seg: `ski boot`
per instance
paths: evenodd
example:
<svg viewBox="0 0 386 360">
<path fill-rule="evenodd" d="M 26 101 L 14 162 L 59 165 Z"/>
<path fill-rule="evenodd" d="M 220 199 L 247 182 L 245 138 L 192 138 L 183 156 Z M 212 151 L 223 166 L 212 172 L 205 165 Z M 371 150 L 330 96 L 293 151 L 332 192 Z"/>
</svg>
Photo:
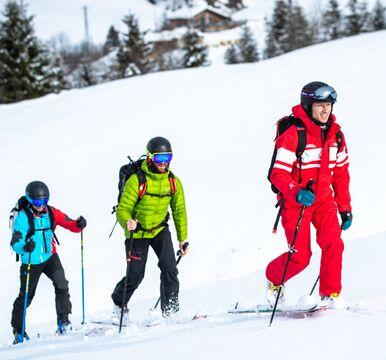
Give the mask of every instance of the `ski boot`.
<svg viewBox="0 0 386 360">
<path fill-rule="evenodd" d="M 321 296 L 321 300 L 319 304 L 320 306 L 327 307 L 330 309 L 342 310 L 348 308 L 348 304 L 346 300 L 341 296 L 337 293 L 333 293 L 328 296 L 323 295 Z"/>
<path fill-rule="evenodd" d="M 60 335 L 64 335 L 71 331 L 72 329 L 72 325 L 67 316 L 65 316 L 63 317 L 58 319 L 57 323 L 57 327 L 56 334 Z"/>
<path fill-rule="evenodd" d="M 14 345 L 21 343 L 25 340 L 26 341 L 31 340 L 26 332 L 24 332 L 24 337 L 23 339 L 22 331 L 21 329 L 13 328 L 14 339 L 13 344 Z"/>
<path fill-rule="evenodd" d="M 267 286 L 267 290 L 266 294 L 269 305 L 273 308 L 279 291 L 280 285 L 275 285 L 269 281 L 268 280 Z M 282 286 L 281 289 L 280 296 L 278 302 L 278 306 L 283 305 L 284 305 L 285 301 L 285 297 L 284 286 Z"/>
<path fill-rule="evenodd" d="M 119 326 L 121 317 L 122 309 L 121 307 L 114 304 L 113 311 L 111 319 L 112 323 Z M 122 323 L 123 326 L 127 326 L 129 323 L 129 309 L 125 306 L 123 310 L 123 314 Z"/>
</svg>

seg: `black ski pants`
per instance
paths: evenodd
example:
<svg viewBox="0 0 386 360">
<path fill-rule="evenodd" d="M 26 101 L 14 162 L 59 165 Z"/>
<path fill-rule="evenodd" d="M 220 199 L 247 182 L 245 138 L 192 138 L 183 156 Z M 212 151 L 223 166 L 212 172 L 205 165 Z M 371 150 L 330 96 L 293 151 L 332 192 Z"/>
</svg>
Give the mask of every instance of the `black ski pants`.
<svg viewBox="0 0 386 360">
<path fill-rule="evenodd" d="M 71 312 L 72 307 L 69 294 L 68 281 L 66 280 L 64 270 L 60 261 L 58 254 L 54 254 L 44 263 L 36 265 L 31 265 L 27 306 L 28 307 L 31 303 L 35 295 L 36 290 L 41 274 L 44 273 L 53 283 L 55 290 L 56 311 L 58 319 L 66 320 Z M 24 298 L 26 284 L 27 270 L 27 264 L 22 264 L 20 268 L 20 289 L 18 297 L 15 299 L 13 307 L 11 324 L 13 328 L 21 329 L 23 316 Z"/>
<path fill-rule="evenodd" d="M 177 312 L 179 308 L 178 299 L 179 288 L 178 273 L 171 236 L 169 229 L 166 226 L 158 235 L 150 239 L 133 239 L 133 245 L 131 253 L 132 257 L 129 270 L 126 297 L 126 306 L 132 295 L 144 278 L 145 270 L 149 247 L 150 245 L 155 252 L 159 260 L 158 265 L 161 271 L 160 279 L 161 309 L 163 313 Z M 115 305 L 121 307 L 122 305 L 125 277 L 117 283 L 112 295 L 112 299 Z M 130 241 L 126 238 L 126 251 Z"/>
</svg>

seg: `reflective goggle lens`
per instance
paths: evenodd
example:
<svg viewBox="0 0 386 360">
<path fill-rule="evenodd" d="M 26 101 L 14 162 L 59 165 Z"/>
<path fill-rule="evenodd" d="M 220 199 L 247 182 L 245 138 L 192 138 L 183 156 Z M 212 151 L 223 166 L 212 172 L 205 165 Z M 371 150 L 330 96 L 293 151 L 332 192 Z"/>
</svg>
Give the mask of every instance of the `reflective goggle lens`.
<svg viewBox="0 0 386 360">
<path fill-rule="evenodd" d="M 327 100 L 333 103 L 335 103 L 337 98 L 337 94 L 335 90 L 335 89 L 330 86 L 324 86 L 319 88 L 313 93 L 303 92 L 302 91 L 302 95 L 309 97 L 315 100 L 320 100 L 324 101 Z"/>
<path fill-rule="evenodd" d="M 48 205 L 49 197 L 38 199 L 33 199 L 27 195 L 27 198 L 29 202 L 33 205 L 37 207 L 44 206 Z"/>
<path fill-rule="evenodd" d="M 153 162 L 161 164 L 162 163 L 170 163 L 172 159 L 173 155 L 172 153 L 154 153 L 156 154 L 152 154 L 151 158 Z"/>
</svg>

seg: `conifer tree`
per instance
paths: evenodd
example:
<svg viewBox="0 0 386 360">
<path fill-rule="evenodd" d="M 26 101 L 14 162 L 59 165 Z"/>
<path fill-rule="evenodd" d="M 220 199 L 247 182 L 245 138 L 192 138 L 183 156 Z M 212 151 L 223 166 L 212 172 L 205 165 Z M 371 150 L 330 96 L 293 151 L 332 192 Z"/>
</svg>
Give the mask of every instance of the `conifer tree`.
<svg viewBox="0 0 386 360">
<path fill-rule="evenodd" d="M 228 0 L 227 5 L 230 8 L 237 9 L 241 9 L 245 7 L 243 3 L 243 0 Z"/>
<path fill-rule="evenodd" d="M 0 103 L 8 103 L 38 97 L 54 91 L 59 91 L 55 85 L 56 75 L 50 66 L 51 62 L 48 55 L 48 51 L 41 45 L 35 35 L 32 22 L 34 16 L 28 16 L 27 11 L 25 6 L 13 0 L 10 0 L 6 2 L 3 14 L 4 19 L 0 23 Z"/>
<path fill-rule="evenodd" d="M 374 6 L 373 11 L 371 16 L 371 20 L 372 30 L 376 31 L 386 29 L 386 28 L 385 8 L 382 4 L 380 0 L 377 0 Z"/>
<path fill-rule="evenodd" d="M 137 19 L 131 13 L 123 18 L 123 21 L 126 26 L 126 32 L 122 33 L 123 38 L 118 48 L 117 58 L 119 77 L 122 78 L 138 75 L 145 74 L 151 71 L 151 64 L 149 60 L 150 47 L 145 40 L 145 32 L 140 31 Z"/>
<path fill-rule="evenodd" d="M 297 49 L 311 45 L 313 42 L 313 34 L 310 27 L 309 23 L 303 12 L 302 8 L 298 5 L 293 5 L 291 0 L 289 0 L 288 3 L 289 12 L 286 35 L 284 37 L 282 47 L 286 52 L 292 51 Z"/>
<path fill-rule="evenodd" d="M 293 5 L 292 0 L 277 0 L 273 12 L 272 19 L 266 23 L 267 29 L 267 37 L 265 55 L 268 58 L 279 55 L 306 46 L 313 44 L 313 33 L 309 23 L 302 9 L 299 5 Z"/>
<path fill-rule="evenodd" d="M 257 44 L 253 36 L 251 29 L 247 26 L 243 26 L 242 30 L 241 37 L 238 43 L 238 46 L 240 57 L 241 62 L 254 62 L 259 61 L 259 57 Z"/>
<path fill-rule="evenodd" d="M 208 60 L 208 48 L 203 42 L 203 38 L 199 35 L 197 31 L 192 29 L 188 29 L 184 35 L 183 40 L 183 47 L 182 49 L 184 53 L 182 60 L 182 67 L 184 68 L 199 67 L 207 64 Z"/>
<path fill-rule="evenodd" d="M 369 31 L 369 14 L 367 10 L 367 3 L 364 1 L 361 2 L 357 0 L 349 0 L 348 7 L 349 12 L 345 18 L 346 22 L 345 31 L 346 35 L 349 36 L 356 35 L 363 32 Z"/>
<path fill-rule="evenodd" d="M 119 38 L 119 34 L 118 32 L 112 24 L 109 29 L 103 49 L 104 54 L 110 53 L 109 52 L 114 49 L 118 47 L 120 43 Z"/>
<path fill-rule="evenodd" d="M 227 49 L 225 52 L 224 56 L 224 60 L 226 64 L 235 64 L 240 63 L 240 61 L 237 47 L 233 44 L 231 44 Z"/>
<path fill-rule="evenodd" d="M 286 36 L 286 32 L 288 28 L 290 10 L 286 1 L 282 0 L 277 0 L 274 7 L 273 14 L 271 20 L 267 21 L 266 25 L 266 29 L 267 36 L 266 43 L 265 56 L 269 58 L 282 54 L 287 51 L 285 50 L 284 43 Z"/>
<path fill-rule="evenodd" d="M 323 40 L 328 41 L 337 39 L 342 37 L 342 16 L 339 7 L 338 0 L 330 0 L 325 11 L 322 16 L 323 20 L 323 30 L 324 36 Z"/>
</svg>

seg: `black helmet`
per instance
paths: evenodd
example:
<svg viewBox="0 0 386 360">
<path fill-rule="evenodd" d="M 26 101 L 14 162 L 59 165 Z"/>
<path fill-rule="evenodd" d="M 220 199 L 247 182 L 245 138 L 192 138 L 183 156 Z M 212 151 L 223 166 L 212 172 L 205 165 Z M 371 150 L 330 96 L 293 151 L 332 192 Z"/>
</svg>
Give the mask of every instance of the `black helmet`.
<svg viewBox="0 0 386 360">
<path fill-rule="evenodd" d="M 328 102 L 334 104 L 337 99 L 337 94 L 334 88 L 323 82 L 316 81 L 307 84 L 302 88 L 301 95 L 301 104 L 303 108 L 307 113 L 310 117 L 312 113 L 312 104 L 315 102 Z"/>
<path fill-rule="evenodd" d="M 147 150 L 150 154 L 172 152 L 172 148 L 170 143 L 166 138 L 160 137 L 155 137 L 151 139 L 150 139 L 147 145 Z"/>
<path fill-rule="evenodd" d="M 25 191 L 27 200 L 33 205 L 37 206 L 46 205 L 48 202 L 50 195 L 49 189 L 48 188 L 46 184 L 40 181 L 33 181 L 28 184 Z"/>
</svg>

